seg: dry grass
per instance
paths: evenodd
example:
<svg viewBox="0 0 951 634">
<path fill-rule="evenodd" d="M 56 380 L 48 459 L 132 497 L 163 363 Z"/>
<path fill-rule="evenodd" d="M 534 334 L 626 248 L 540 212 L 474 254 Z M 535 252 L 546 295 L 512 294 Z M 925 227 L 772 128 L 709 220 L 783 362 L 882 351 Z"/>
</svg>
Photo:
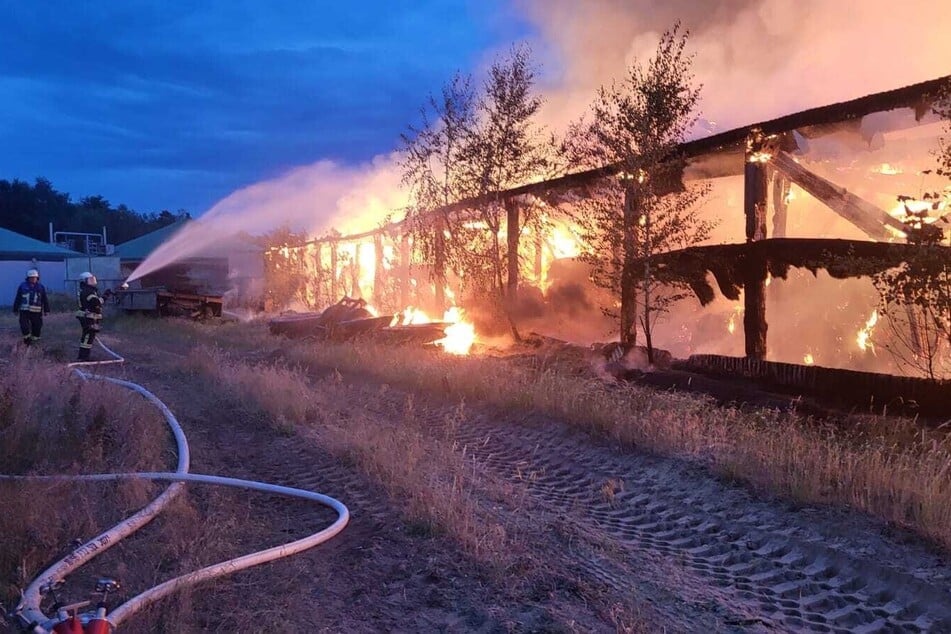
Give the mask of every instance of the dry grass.
<svg viewBox="0 0 951 634">
<path fill-rule="evenodd" d="M 360 392 L 360 388 L 344 384 L 338 374 L 313 382 L 300 369 L 273 362 L 248 363 L 213 348 L 198 348 L 189 357 L 185 368 L 226 402 L 263 419 L 283 434 L 298 430 L 343 459 L 353 463 L 387 490 L 392 498 L 400 500 L 406 520 L 419 531 L 447 533 L 469 554 L 499 570 L 511 566 L 520 550 L 512 528 L 484 510 L 483 500 L 488 496 L 513 499 L 510 492 L 476 466 L 440 429 L 450 429 L 464 413 L 459 408 L 448 419 L 432 421 L 418 417 L 410 394 L 399 411 L 379 412 L 391 407 L 385 386 L 377 393 Z"/>
<path fill-rule="evenodd" d="M 651 452 L 696 460 L 718 472 L 801 502 L 831 504 L 854 508 L 915 531 L 951 550 L 951 442 L 944 432 L 921 433 L 910 421 L 864 417 L 851 418 L 848 432 L 796 415 L 765 410 L 750 412 L 713 406 L 706 398 L 630 385 L 609 384 L 593 376 L 582 377 L 553 366 L 529 367 L 485 357 L 455 358 L 432 351 L 382 348 L 375 345 L 296 345 L 286 353 L 291 362 L 329 366 L 344 371 L 362 373 L 406 388 L 552 416 Z"/>
<path fill-rule="evenodd" d="M 2 360 L 4 368 L 0 378 L 0 473 L 68 473 L 149 470 L 166 468 L 167 437 L 164 421 L 140 397 L 111 384 L 95 381 L 85 382 L 70 376 L 66 368 L 45 361 L 38 350 L 14 348 L 15 356 Z M 4 508 L 0 518 L 0 602 L 7 606 L 15 604 L 19 591 L 50 559 L 51 554 L 62 553 L 73 538 L 90 536 L 119 518 L 125 510 L 139 507 L 151 499 L 152 485 L 139 482 L 112 484 L 31 484 L 7 482 L 0 484 Z"/>
</svg>

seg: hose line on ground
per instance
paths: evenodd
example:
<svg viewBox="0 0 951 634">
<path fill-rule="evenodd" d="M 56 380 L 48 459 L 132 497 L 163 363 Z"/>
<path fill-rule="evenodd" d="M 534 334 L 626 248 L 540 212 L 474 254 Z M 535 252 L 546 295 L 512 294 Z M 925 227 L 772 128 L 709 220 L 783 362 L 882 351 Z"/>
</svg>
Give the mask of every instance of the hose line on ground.
<svg viewBox="0 0 951 634">
<path fill-rule="evenodd" d="M 340 501 L 319 493 L 283 486 L 219 476 L 188 474 L 190 455 L 186 437 L 176 418 L 165 404 L 152 393 L 136 383 L 83 371 L 78 367 L 122 363 L 126 360 L 98 340 L 99 345 L 113 358 L 108 360 L 76 362 L 67 365 L 82 379 L 107 381 L 137 392 L 159 409 L 172 431 L 177 446 L 178 464 L 174 473 L 158 472 L 114 474 L 26 476 L 0 474 L 0 480 L 33 481 L 110 481 L 136 479 L 172 482 L 170 486 L 148 505 L 135 514 L 80 546 L 39 574 L 25 590 L 15 612 L 25 626 L 38 634 L 49 633 L 59 620 L 45 615 L 40 608 L 44 588 L 55 583 L 151 521 L 174 499 L 183 491 L 185 481 L 240 488 L 311 500 L 334 510 L 339 516 L 330 526 L 301 539 L 208 566 L 172 579 L 146 590 L 117 607 L 107 618 L 114 628 L 140 610 L 177 590 L 257 565 L 292 555 L 316 546 L 330 539 L 342 531 L 349 521 L 349 510 Z"/>
</svg>

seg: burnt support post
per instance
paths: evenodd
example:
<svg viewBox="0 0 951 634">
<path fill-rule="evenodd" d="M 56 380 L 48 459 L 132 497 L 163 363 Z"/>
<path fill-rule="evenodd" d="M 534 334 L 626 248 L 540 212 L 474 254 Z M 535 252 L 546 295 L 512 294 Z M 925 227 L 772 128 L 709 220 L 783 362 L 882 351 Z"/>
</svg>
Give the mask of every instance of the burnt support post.
<svg viewBox="0 0 951 634">
<path fill-rule="evenodd" d="M 373 237 L 374 255 L 373 301 L 376 308 L 380 309 L 384 295 L 384 288 L 385 282 L 383 265 L 384 261 L 383 246 L 383 237 L 381 232 L 376 232 Z"/>
<path fill-rule="evenodd" d="M 351 264 L 351 296 L 355 298 L 362 298 L 362 290 L 360 286 L 361 263 L 360 260 L 360 243 L 354 243 L 353 258 Z"/>
<path fill-rule="evenodd" d="M 772 193 L 773 211 L 772 237 L 777 238 L 785 238 L 787 234 L 788 208 L 788 198 L 791 185 L 782 173 L 776 172 L 773 175 L 773 189 Z"/>
<path fill-rule="evenodd" d="M 768 196 L 767 162 L 770 157 L 770 150 L 764 137 L 759 131 L 754 131 L 748 139 L 744 175 L 744 210 L 746 223 L 747 244 L 767 238 L 766 219 Z M 750 248 L 745 264 L 744 285 L 744 317 L 745 351 L 747 357 L 761 360 L 766 358 L 767 351 L 766 340 L 768 325 L 766 319 L 766 289 L 767 265 L 765 256 L 754 255 Z"/>
<path fill-rule="evenodd" d="M 329 303 L 332 304 L 338 302 L 338 245 L 337 241 L 332 241 L 330 245 L 331 255 L 331 295 Z"/>
<path fill-rule="evenodd" d="M 767 208 L 767 176 L 766 163 L 756 160 L 750 160 L 748 155 L 744 173 L 744 210 L 746 221 L 746 236 L 747 242 L 757 241 L 767 238 L 766 212 Z"/>
<path fill-rule="evenodd" d="M 542 231 L 543 227 L 541 223 L 538 223 L 534 231 L 533 268 L 534 278 L 538 287 L 541 288 L 542 284 L 543 268 L 543 240 Z"/>
<path fill-rule="evenodd" d="M 410 302 L 411 280 L 411 259 L 410 236 L 408 233 L 403 233 L 400 237 L 400 255 L 399 259 L 400 265 L 400 304 L 399 309 L 402 310 L 409 306 Z"/>
<path fill-rule="evenodd" d="M 750 255 L 746 261 L 744 280 L 744 328 L 746 357 L 761 360 L 766 359 L 767 349 L 766 293 L 767 262 L 765 257 L 757 255 Z"/>
<path fill-rule="evenodd" d="M 506 198 L 504 204 L 506 211 L 507 262 L 507 296 L 510 302 L 517 299 L 519 279 L 519 255 L 520 221 L 519 206 L 513 198 Z"/>
<path fill-rule="evenodd" d="M 315 249 L 314 257 L 315 261 L 315 294 L 314 301 L 315 307 L 322 307 L 323 277 L 322 242 L 315 242 Z"/>
<path fill-rule="evenodd" d="M 445 286 L 447 281 L 446 274 L 446 219 L 439 213 L 437 213 L 434 222 L 434 254 L 433 261 L 432 278 L 434 285 L 434 299 L 437 311 L 441 314 L 446 309 L 445 290 Z"/>
</svg>

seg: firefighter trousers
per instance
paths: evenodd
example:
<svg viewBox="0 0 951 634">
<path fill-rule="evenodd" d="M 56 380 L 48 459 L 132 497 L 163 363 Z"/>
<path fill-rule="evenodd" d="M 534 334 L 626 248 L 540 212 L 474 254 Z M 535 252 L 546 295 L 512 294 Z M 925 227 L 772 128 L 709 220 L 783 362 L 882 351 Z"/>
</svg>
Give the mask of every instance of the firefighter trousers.
<svg viewBox="0 0 951 634">
<path fill-rule="evenodd" d="M 19 314 L 19 323 L 24 342 L 28 345 L 40 339 L 41 332 L 43 324 L 43 318 L 42 313 L 25 310 L 21 310 Z"/>
<path fill-rule="evenodd" d="M 89 360 L 92 348 L 96 335 L 100 328 L 97 320 L 81 317 L 77 317 L 81 325 L 82 331 L 79 347 L 79 352 L 78 359 L 81 361 Z"/>
</svg>

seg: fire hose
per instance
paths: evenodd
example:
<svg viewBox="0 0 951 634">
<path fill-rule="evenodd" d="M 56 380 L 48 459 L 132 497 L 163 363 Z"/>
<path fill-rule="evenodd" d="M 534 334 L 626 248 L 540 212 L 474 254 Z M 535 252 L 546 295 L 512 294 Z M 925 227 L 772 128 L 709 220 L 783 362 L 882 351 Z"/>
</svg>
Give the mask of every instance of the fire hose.
<svg viewBox="0 0 951 634">
<path fill-rule="evenodd" d="M 97 481 L 138 480 L 164 481 L 172 483 L 165 491 L 137 513 L 83 544 L 39 574 L 23 592 L 21 600 L 14 613 L 25 628 L 37 634 L 107 634 L 132 615 L 173 592 L 219 577 L 307 550 L 327 541 L 342 531 L 349 521 L 349 511 L 343 503 L 329 496 L 305 490 L 253 481 L 219 476 L 188 473 L 190 457 L 187 440 L 175 416 L 161 400 L 143 387 L 133 382 L 85 372 L 76 366 L 115 364 L 125 360 L 100 341 L 99 345 L 113 358 L 105 361 L 76 362 L 68 365 L 82 380 L 102 380 L 131 389 L 145 398 L 159 409 L 172 432 L 177 446 L 178 462 L 175 472 L 152 472 L 75 475 L 0 475 L 0 480 L 15 481 Z M 337 519 L 329 526 L 301 539 L 217 563 L 166 581 L 129 599 L 106 615 L 105 598 L 109 591 L 118 588 L 118 583 L 111 580 L 100 580 L 96 590 L 104 593 L 96 611 L 72 616 L 57 604 L 58 614 L 50 618 L 40 609 L 43 596 L 61 584 L 63 578 L 154 519 L 163 509 L 183 491 L 185 482 L 219 485 L 305 499 L 330 508 L 337 513 Z M 88 602 L 69 607 L 85 607 Z"/>
</svg>

